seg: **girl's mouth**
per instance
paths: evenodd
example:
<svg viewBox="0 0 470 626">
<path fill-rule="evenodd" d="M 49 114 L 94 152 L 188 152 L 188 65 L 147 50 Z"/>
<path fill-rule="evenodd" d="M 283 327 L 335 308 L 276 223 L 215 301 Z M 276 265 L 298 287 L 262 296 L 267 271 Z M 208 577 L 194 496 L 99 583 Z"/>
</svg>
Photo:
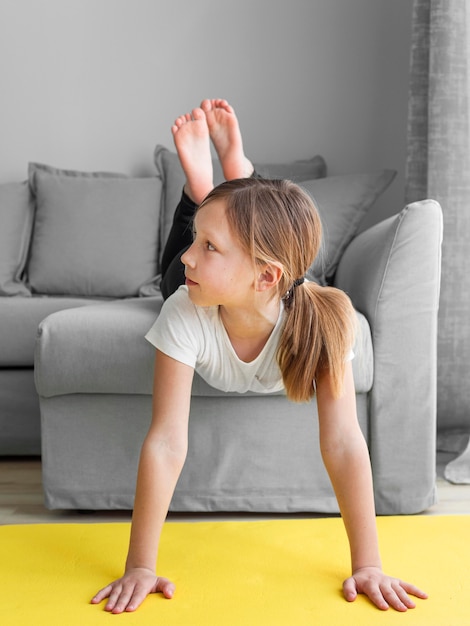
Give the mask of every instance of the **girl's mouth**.
<svg viewBox="0 0 470 626">
<path fill-rule="evenodd" d="M 189 287 L 197 285 L 198 284 L 187 277 L 185 279 L 185 285 Z"/>
</svg>

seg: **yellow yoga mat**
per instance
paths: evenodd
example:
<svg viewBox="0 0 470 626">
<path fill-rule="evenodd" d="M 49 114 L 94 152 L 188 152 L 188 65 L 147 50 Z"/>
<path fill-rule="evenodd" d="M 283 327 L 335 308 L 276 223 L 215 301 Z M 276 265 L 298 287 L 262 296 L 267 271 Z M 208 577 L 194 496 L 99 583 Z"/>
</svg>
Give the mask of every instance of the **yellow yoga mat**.
<svg viewBox="0 0 470 626">
<path fill-rule="evenodd" d="M 137 612 L 112 616 L 103 610 L 104 605 L 90 605 L 89 601 L 96 591 L 121 574 L 126 553 L 130 525 L 121 523 L 0 526 L 0 625 L 7 626 L 89 626 L 105 624 L 180 626 L 348 626 L 401 624 L 447 626 L 470 625 L 470 516 L 423 516 L 419 517 L 386 517 L 377 519 L 385 571 L 424 588 L 429 594 L 428 600 L 416 600 L 417 608 L 406 613 L 380 612 L 362 595 L 351 605 L 342 598 L 341 583 L 348 575 L 349 554 L 342 522 L 339 518 L 324 519 L 234 522 L 169 523 L 165 525 L 160 551 L 159 572 L 177 583 L 175 597 L 169 601 L 151 594 Z"/>
</svg>

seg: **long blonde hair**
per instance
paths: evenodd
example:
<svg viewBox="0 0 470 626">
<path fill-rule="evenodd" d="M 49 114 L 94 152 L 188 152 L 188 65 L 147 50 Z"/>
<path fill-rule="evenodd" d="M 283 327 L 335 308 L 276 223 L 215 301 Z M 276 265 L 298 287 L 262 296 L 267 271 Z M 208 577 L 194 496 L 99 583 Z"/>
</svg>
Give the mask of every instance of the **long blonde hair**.
<svg viewBox="0 0 470 626">
<path fill-rule="evenodd" d="M 230 227 L 256 264 L 275 262 L 282 264 L 283 272 L 275 294 L 284 300 L 286 316 L 277 352 L 277 358 L 287 395 L 291 400 L 302 402 L 310 400 L 315 394 L 314 382 L 319 373 L 327 371 L 331 378 L 333 393 L 338 398 L 341 394 L 345 363 L 354 341 L 356 319 L 353 307 L 347 295 L 335 288 L 320 286 L 313 282 L 302 282 L 303 277 L 320 250 L 322 231 L 320 218 L 312 199 L 297 185 L 290 181 L 247 178 L 225 182 L 213 189 L 203 202 L 201 207 L 215 199 L 223 199 L 226 207 L 226 214 Z"/>
</svg>

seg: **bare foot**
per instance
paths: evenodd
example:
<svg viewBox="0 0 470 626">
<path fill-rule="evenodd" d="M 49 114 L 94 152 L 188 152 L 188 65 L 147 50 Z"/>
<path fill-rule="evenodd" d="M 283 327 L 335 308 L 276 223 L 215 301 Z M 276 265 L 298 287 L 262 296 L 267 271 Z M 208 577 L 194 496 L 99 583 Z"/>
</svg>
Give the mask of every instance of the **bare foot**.
<svg viewBox="0 0 470 626">
<path fill-rule="evenodd" d="M 233 109 L 226 100 L 220 99 L 214 99 L 210 100 L 206 99 L 201 104 L 201 108 L 205 113 L 211 139 L 219 157 L 226 181 L 251 176 L 254 170 L 253 166 L 244 153 L 241 135 L 237 118 Z"/>
<path fill-rule="evenodd" d="M 197 108 L 191 112 L 178 117 L 171 129 L 179 158 L 186 177 L 185 192 L 196 204 L 200 204 L 205 197 L 213 189 L 213 174 L 212 159 L 210 150 L 209 131 L 204 110 Z"/>
</svg>

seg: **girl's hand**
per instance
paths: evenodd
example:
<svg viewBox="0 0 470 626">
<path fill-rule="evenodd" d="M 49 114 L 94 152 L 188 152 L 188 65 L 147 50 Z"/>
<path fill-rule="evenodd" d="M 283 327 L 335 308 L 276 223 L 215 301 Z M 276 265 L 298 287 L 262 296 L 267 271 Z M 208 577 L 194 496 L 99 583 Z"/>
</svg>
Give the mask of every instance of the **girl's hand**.
<svg viewBox="0 0 470 626">
<path fill-rule="evenodd" d="M 390 606 L 399 611 L 404 612 L 411 608 L 415 608 L 415 604 L 407 594 L 423 599 L 428 597 L 426 593 L 422 591 L 415 586 L 384 574 L 380 568 L 372 567 L 365 567 L 354 572 L 352 576 L 343 583 L 343 593 L 347 601 L 351 602 L 355 600 L 358 593 L 367 595 L 372 602 L 381 610 L 387 610 Z"/>
<path fill-rule="evenodd" d="M 161 592 L 166 598 L 172 599 L 175 589 L 174 583 L 165 578 L 156 576 L 151 570 L 144 568 L 135 568 L 127 571 L 124 576 L 108 585 L 97 593 L 90 602 L 96 605 L 106 598 L 110 598 L 109 599 L 104 609 L 114 614 L 134 611 L 140 606 L 148 594 Z"/>
</svg>

